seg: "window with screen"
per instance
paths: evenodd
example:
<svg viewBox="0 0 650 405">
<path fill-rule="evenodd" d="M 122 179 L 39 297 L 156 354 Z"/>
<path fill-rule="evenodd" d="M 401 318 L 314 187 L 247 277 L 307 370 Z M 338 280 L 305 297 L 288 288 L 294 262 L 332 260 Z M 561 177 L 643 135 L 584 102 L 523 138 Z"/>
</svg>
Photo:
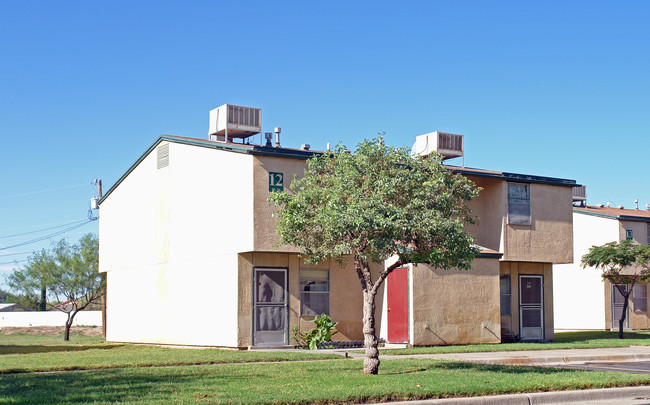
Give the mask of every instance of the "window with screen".
<svg viewBox="0 0 650 405">
<path fill-rule="evenodd" d="M 507 216 L 508 224 L 521 225 L 531 225 L 531 211 L 530 188 L 530 184 L 524 183 L 507 183 L 507 197 L 508 211 Z"/>
<path fill-rule="evenodd" d="M 511 315 L 511 290 L 510 275 L 500 275 L 500 289 L 501 311 L 501 315 Z"/>
<path fill-rule="evenodd" d="M 633 287 L 632 294 L 632 299 L 634 310 L 634 312 L 647 312 L 647 292 L 646 285 L 638 285 L 638 284 Z"/>
<path fill-rule="evenodd" d="M 329 315 L 329 294 L 330 290 L 329 279 L 329 270 L 300 270 L 300 316 L 314 316 L 324 314 Z"/>
</svg>

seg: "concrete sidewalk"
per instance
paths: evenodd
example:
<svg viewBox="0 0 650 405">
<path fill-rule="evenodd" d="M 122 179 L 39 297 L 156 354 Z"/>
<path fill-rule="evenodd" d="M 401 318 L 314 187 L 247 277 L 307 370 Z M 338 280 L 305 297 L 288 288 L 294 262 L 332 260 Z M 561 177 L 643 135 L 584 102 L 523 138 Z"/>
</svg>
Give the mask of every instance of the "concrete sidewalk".
<svg viewBox="0 0 650 405">
<path fill-rule="evenodd" d="M 548 405 L 571 404 L 628 405 L 645 405 L 650 404 L 650 387 L 625 387 L 621 388 L 597 389 L 566 391 L 544 392 L 490 396 L 457 398 L 421 400 L 410 401 L 390 402 L 391 405 L 527 405 L 544 404 Z"/>
<path fill-rule="evenodd" d="M 388 355 L 380 353 L 380 359 L 417 358 L 463 361 L 486 364 L 521 365 L 547 365 L 601 361 L 619 361 L 650 360 L 650 346 L 632 346 L 628 347 L 585 349 L 532 350 L 522 351 L 509 351 L 487 352 L 431 354 L 396 355 Z M 365 353 L 356 353 L 345 350 L 332 350 L 343 355 L 347 352 L 350 357 L 361 360 Z"/>
<path fill-rule="evenodd" d="M 599 361 L 627 361 L 650 360 L 650 346 L 631 346 L 616 348 L 511 351 L 437 354 L 409 355 L 380 355 L 380 359 L 405 358 L 424 358 L 446 360 L 464 361 L 485 364 L 548 366 Z M 436 399 L 417 401 L 393 402 L 390 404 L 411 405 L 510 405 L 561 404 L 640 405 L 650 405 L 650 387 L 633 387 L 528 393 L 518 394 L 460 398 Z M 363 358 L 363 353 L 354 353 L 353 357 Z"/>
</svg>

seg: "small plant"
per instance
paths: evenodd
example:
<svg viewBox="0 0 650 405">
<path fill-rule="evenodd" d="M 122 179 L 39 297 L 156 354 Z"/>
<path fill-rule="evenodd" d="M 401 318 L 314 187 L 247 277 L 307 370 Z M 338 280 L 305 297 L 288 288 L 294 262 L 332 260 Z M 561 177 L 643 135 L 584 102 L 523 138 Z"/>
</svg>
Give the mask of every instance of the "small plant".
<svg viewBox="0 0 650 405">
<path fill-rule="evenodd" d="M 331 337 L 339 331 L 334 330 L 338 322 L 333 322 L 329 316 L 325 314 L 322 314 L 315 317 L 311 322 L 315 323 L 316 327 L 310 331 L 304 334 L 299 332 L 298 326 L 294 326 L 292 329 L 292 339 L 298 347 L 313 350 L 319 349 L 318 348 L 319 343 L 331 341 Z"/>
</svg>

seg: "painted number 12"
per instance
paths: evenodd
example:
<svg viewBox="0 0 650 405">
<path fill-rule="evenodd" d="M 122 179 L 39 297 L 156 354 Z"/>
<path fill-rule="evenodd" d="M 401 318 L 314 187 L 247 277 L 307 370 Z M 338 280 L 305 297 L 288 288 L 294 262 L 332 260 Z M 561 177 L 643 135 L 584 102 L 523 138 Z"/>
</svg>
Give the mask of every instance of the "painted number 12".
<svg viewBox="0 0 650 405">
<path fill-rule="evenodd" d="M 273 172 L 269 172 L 269 191 L 283 191 L 283 173 Z"/>
</svg>

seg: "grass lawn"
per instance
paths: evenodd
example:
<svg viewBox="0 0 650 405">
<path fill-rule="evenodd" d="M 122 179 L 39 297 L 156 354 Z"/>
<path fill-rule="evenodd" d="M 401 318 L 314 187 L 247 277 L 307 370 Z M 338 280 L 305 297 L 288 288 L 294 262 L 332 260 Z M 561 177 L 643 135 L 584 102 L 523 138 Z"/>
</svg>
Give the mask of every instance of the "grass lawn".
<svg viewBox="0 0 650 405">
<path fill-rule="evenodd" d="M 205 349 L 184 349 L 137 345 L 105 343 L 101 337 L 78 335 L 72 335 L 70 342 L 64 342 L 62 336 L 52 336 L 17 334 L 4 334 L 0 332 L 0 374 L 23 372 L 65 370 L 94 369 L 174 365 L 215 364 L 222 363 L 286 361 L 341 358 L 341 356 L 322 352 L 305 353 L 291 352 L 269 352 Z"/>
<path fill-rule="evenodd" d="M 559 332 L 555 333 L 555 341 L 548 343 L 517 343 L 495 344 L 463 345 L 417 347 L 405 349 L 382 349 L 380 353 L 387 354 L 401 355 L 414 354 L 427 354 L 473 352 L 509 351 L 532 350 L 545 350 L 591 348 L 626 347 L 633 345 L 650 345 L 650 331 L 630 331 L 624 333 L 625 339 L 618 339 L 618 331 L 580 331 L 576 332 Z"/>
<path fill-rule="evenodd" d="M 315 403 L 354 402 L 480 395 L 523 392 L 650 384 L 650 376 L 634 374 L 597 372 L 543 368 L 487 365 L 415 359 L 383 360 L 378 376 L 366 376 L 361 373 L 362 361 L 340 360 L 313 362 L 267 363 L 138 368 L 46 373 L 25 373 L 0 375 L 0 403 L 22 404 L 33 403 L 108 403 L 123 402 L 137 404 L 190 403 Z"/>
<path fill-rule="evenodd" d="M 0 404 L 83 403 L 112 403 L 119 402 L 147 404 L 232 402 L 237 403 L 314 403 L 355 402 L 481 395 L 650 384 L 650 375 L 514 366 L 485 365 L 424 359 L 383 359 L 378 376 L 363 376 L 361 362 L 326 353 L 256 352 L 209 349 L 182 349 L 105 343 L 100 337 L 73 335 L 72 341 L 64 343 L 61 336 L 8 335 L 0 332 Z M 556 343 L 547 345 L 535 344 L 539 348 L 556 348 L 560 345 L 600 347 L 605 344 L 650 344 L 650 335 L 646 333 L 627 333 L 635 338 L 621 342 L 605 332 L 558 333 Z M 457 346 L 441 348 L 419 348 L 407 350 L 439 350 L 460 351 L 473 346 Z M 528 348 L 519 344 L 507 345 L 482 345 L 485 349 Z M 328 357 L 338 359 L 308 362 L 290 360 L 323 359 Z M 51 371 L 43 374 L 35 371 Z"/>
</svg>

